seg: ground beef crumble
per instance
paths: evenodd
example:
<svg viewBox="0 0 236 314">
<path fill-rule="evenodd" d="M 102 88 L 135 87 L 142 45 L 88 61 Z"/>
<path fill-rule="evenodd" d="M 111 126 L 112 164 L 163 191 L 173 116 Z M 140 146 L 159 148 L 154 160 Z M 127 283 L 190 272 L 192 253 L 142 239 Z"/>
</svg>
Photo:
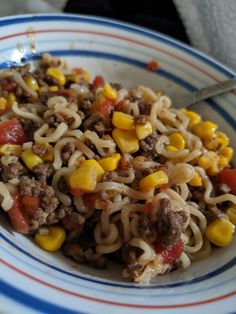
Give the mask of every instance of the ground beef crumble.
<svg viewBox="0 0 236 314">
<path fill-rule="evenodd" d="M 134 123 L 137 124 L 145 124 L 147 122 L 146 117 L 145 115 L 139 115 L 134 118 Z"/>
<path fill-rule="evenodd" d="M 66 116 L 65 116 L 58 112 L 56 112 L 54 113 L 49 115 L 45 115 L 44 119 L 46 123 L 48 123 L 49 126 L 52 127 L 56 128 L 60 123 L 65 122 L 69 125 L 71 125 L 74 121 L 74 117 Z"/>
<path fill-rule="evenodd" d="M 205 215 L 208 223 L 210 223 L 214 221 L 214 220 L 221 219 L 228 219 L 227 215 L 222 211 L 218 208 L 217 207 L 212 205 L 208 205 L 207 208 L 206 212 L 205 210 Z"/>
<path fill-rule="evenodd" d="M 105 133 L 109 132 L 110 129 L 107 129 L 104 123 L 104 118 L 100 115 L 95 115 L 91 116 L 85 120 L 84 121 L 82 125 L 84 131 L 88 130 L 95 131 L 101 138 Z"/>
<path fill-rule="evenodd" d="M 129 245 L 124 245 L 122 248 L 122 254 L 121 252 L 123 262 L 125 263 L 126 267 L 126 271 L 129 278 L 129 279 L 134 280 L 142 274 L 143 267 L 142 265 L 138 263 L 137 258 L 142 254 L 142 250 L 138 248 L 127 246 Z"/>
<path fill-rule="evenodd" d="M 70 142 L 66 144 L 62 149 L 61 153 L 62 161 L 65 163 L 67 163 L 71 155 L 75 152 L 75 148 L 76 148 L 74 143 Z"/>
<path fill-rule="evenodd" d="M 12 162 L 5 166 L 6 165 L 1 164 L 1 174 L 2 180 L 5 184 L 6 183 L 10 180 L 15 179 L 19 179 L 19 176 L 25 173 L 27 173 L 27 169 L 18 161 L 14 161 L 16 162 Z"/>
<path fill-rule="evenodd" d="M 36 144 L 32 146 L 32 148 L 33 152 L 39 156 L 40 157 L 44 157 L 45 155 L 48 151 L 46 145 L 38 145 Z"/>
<path fill-rule="evenodd" d="M 23 129 L 26 135 L 27 139 L 27 141 L 32 141 L 34 138 L 34 134 L 36 130 L 40 127 L 37 123 L 31 120 L 21 118 L 19 119 Z"/>
<path fill-rule="evenodd" d="M 152 158 L 152 159 L 157 157 L 158 155 L 158 154 L 155 149 L 155 145 L 157 141 L 158 135 L 156 132 L 153 132 L 143 140 L 142 139 L 139 143 L 139 153 L 144 156 Z"/>
<path fill-rule="evenodd" d="M 71 206 L 62 205 L 54 211 L 49 214 L 47 218 L 46 223 L 50 225 L 50 224 L 54 224 L 60 221 L 71 214 L 73 212 L 74 208 Z"/>
<path fill-rule="evenodd" d="M 71 231 L 80 229 L 82 230 L 83 225 L 85 221 L 85 218 L 80 214 L 76 212 L 74 212 L 69 215 L 65 216 L 65 217 L 62 222 L 63 226 L 66 230 Z"/>
<path fill-rule="evenodd" d="M 92 104 L 92 100 L 88 99 L 84 99 L 80 101 L 79 104 L 79 110 L 83 112 L 86 118 L 87 117 L 88 117 L 90 113 L 90 109 L 91 109 L 93 102 Z"/>
<path fill-rule="evenodd" d="M 145 102 L 142 100 L 138 100 L 138 102 L 137 103 L 139 108 L 140 114 L 146 115 L 150 115 L 151 109 L 151 104 L 149 104 Z"/>
<path fill-rule="evenodd" d="M 24 195 L 31 196 L 39 198 L 40 207 L 39 208 L 34 214 L 30 223 L 31 225 L 31 229 L 34 230 L 38 228 L 41 225 L 45 224 L 47 220 L 48 215 L 54 211 L 57 207 L 59 205 L 59 201 L 55 195 L 55 190 L 44 181 L 39 181 L 34 178 L 30 178 L 26 176 L 22 176 L 20 179 L 19 186 L 20 195 Z"/>
<path fill-rule="evenodd" d="M 71 257 L 77 262 L 87 264 L 97 268 L 104 268 L 106 265 L 106 258 L 102 255 L 98 253 L 97 253 L 92 249 L 90 248 L 84 249 L 77 243 L 68 243 L 63 247 L 63 251 L 66 256 Z"/>
<path fill-rule="evenodd" d="M 69 192 L 68 186 L 66 181 L 65 178 L 61 177 L 58 182 L 58 185 L 57 186 L 59 191 L 64 193 L 68 194 Z"/>
<path fill-rule="evenodd" d="M 160 200 L 160 207 L 158 213 L 158 220 L 157 227 L 161 235 L 161 242 L 164 247 L 170 247 L 174 245 L 179 239 L 184 226 L 188 218 L 186 213 L 183 211 L 178 212 L 174 212 L 171 207 L 172 207 L 171 201 L 166 198 L 164 198 Z"/>
<path fill-rule="evenodd" d="M 53 167 L 52 163 L 46 163 L 44 164 L 40 164 L 35 166 L 32 171 L 34 172 L 39 180 L 40 181 L 42 182 L 47 180 L 55 171 L 54 167 Z"/>
<path fill-rule="evenodd" d="M 139 215 L 138 227 L 138 231 L 141 237 L 151 242 L 155 239 L 155 228 L 150 219 L 145 213 L 141 212 L 140 217 Z"/>
</svg>

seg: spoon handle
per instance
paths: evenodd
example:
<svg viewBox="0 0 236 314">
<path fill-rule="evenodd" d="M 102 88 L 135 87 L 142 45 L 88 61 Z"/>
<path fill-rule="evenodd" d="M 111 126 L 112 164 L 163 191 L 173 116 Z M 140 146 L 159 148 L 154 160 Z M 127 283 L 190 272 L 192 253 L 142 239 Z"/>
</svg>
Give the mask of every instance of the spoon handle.
<svg viewBox="0 0 236 314">
<path fill-rule="evenodd" d="M 184 95 L 177 95 L 173 97 L 173 106 L 177 108 L 186 107 L 204 100 L 217 95 L 236 89 L 236 78 L 234 78 L 229 80 L 223 81 L 214 85 L 204 88 L 198 90 Z"/>
</svg>

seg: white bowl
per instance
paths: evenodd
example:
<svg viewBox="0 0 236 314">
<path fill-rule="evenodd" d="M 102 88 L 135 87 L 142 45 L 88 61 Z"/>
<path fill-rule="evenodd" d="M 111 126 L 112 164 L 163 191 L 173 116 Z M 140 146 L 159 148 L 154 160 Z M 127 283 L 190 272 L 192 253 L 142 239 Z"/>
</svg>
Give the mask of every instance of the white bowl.
<svg viewBox="0 0 236 314">
<path fill-rule="evenodd" d="M 80 266 L 59 254 L 49 254 L 41 250 L 28 238 L 13 231 L 8 222 L 1 215 L 0 236 L 0 310 L 7 313 L 30 313 L 40 311 L 46 313 L 122 313 L 145 313 L 149 312 L 174 313 L 197 313 L 209 311 L 209 313 L 229 313 L 235 311 L 236 305 L 236 252 L 236 240 L 228 248 L 215 250 L 208 259 L 193 263 L 190 268 L 184 271 L 176 271 L 166 275 L 157 277 L 150 285 L 138 285 L 124 281 L 121 276 L 121 268 L 112 263 L 107 270 L 96 270 L 82 265 Z M 84 16 L 60 14 L 53 15 L 19 16 L 0 19 L 1 32 L 0 69 L 19 63 L 36 59 L 45 52 L 68 59 L 72 65 L 88 69 L 92 75 L 101 74 L 110 81 L 120 82 L 129 87 L 141 84 L 165 91 L 169 95 L 189 91 L 234 77 L 235 73 L 213 59 L 169 37 L 135 26 L 107 19 Z M 215 121 L 230 137 L 235 150 L 236 106 L 235 93 L 227 93 L 202 104 L 201 115 Z M 146 70 L 148 62 L 154 58 L 160 63 L 160 69 L 154 73 Z"/>
</svg>

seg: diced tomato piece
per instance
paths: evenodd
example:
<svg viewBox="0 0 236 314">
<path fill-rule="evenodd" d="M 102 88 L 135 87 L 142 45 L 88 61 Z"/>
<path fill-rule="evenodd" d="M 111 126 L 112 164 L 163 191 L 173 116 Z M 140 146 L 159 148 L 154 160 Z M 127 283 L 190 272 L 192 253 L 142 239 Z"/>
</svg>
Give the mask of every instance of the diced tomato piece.
<svg viewBox="0 0 236 314">
<path fill-rule="evenodd" d="M 11 111 L 11 109 L 2 109 L 4 110 L 0 110 L 0 116 L 4 115 Z"/>
<path fill-rule="evenodd" d="M 160 170 L 166 173 L 167 173 L 168 169 L 167 170 L 167 165 L 163 165 L 158 169 Z"/>
<path fill-rule="evenodd" d="M 143 211 L 149 216 L 151 216 L 152 215 L 153 207 L 152 203 L 145 203 L 143 206 Z"/>
<path fill-rule="evenodd" d="M 177 243 L 170 248 L 167 248 L 169 249 L 163 247 L 159 240 L 156 244 L 156 252 L 162 255 L 164 265 L 165 264 L 171 264 L 177 261 L 180 257 L 183 251 L 184 245 L 183 241 L 180 239 L 176 242 Z"/>
<path fill-rule="evenodd" d="M 76 92 L 71 89 L 62 89 L 58 91 L 55 93 L 59 96 L 61 96 L 69 98 L 73 98 L 77 96 Z"/>
<path fill-rule="evenodd" d="M 6 91 L 10 92 L 14 90 L 16 86 L 16 83 L 14 82 L 5 82 L 2 84 L 2 88 L 5 92 Z"/>
<path fill-rule="evenodd" d="M 27 234 L 29 231 L 30 230 L 28 220 L 26 216 L 24 214 L 22 210 L 22 206 L 20 196 L 18 192 L 16 192 L 13 196 L 13 205 L 10 210 L 7 211 L 8 214 L 12 224 L 13 228 L 18 232 Z"/>
<path fill-rule="evenodd" d="M 148 63 L 147 68 L 149 71 L 152 71 L 154 72 L 159 69 L 159 65 L 160 66 L 158 62 L 154 60 L 152 60 Z"/>
<path fill-rule="evenodd" d="M 82 190 L 69 187 L 69 190 L 72 195 L 76 197 L 79 196 L 83 195 L 84 194 L 84 190 L 83 192 Z"/>
<path fill-rule="evenodd" d="M 166 190 L 169 188 L 169 184 L 164 184 L 159 187 L 161 191 L 165 191 Z"/>
<path fill-rule="evenodd" d="M 0 144 L 8 144 L 6 143 L 13 144 L 22 144 L 26 141 L 26 137 L 23 129 L 18 119 L 14 118 L 13 119 L 0 123 Z"/>
<path fill-rule="evenodd" d="M 110 100 L 105 100 L 99 110 L 101 114 L 105 117 L 109 116 L 109 115 L 113 109 L 114 107 L 114 102 Z"/>
<path fill-rule="evenodd" d="M 114 101 L 105 99 L 104 98 L 101 102 L 99 101 L 96 102 L 92 107 L 91 111 L 92 115 L 101 115 L 103 118 L 105 126 L 109 128 L 110 126 L 111 121 L 110 120 L 110 114 L 114 108 Z"/>
<path fill-rule="evenodd" d="M 93 209 L 95 205 L 95 202 L 98 197 L 97 193 L 87 193 L 83 195 L 82 198 L 85 205 L 88 209 Z"/>
<path fill-rule="evenodd" d="M 72 69 L 72 72 L 76 74 L 81 74 L 83 70 L 84 69 L 80 67 L 76 67 Z"/>
<path fill-rule="evenodd" d="M 236 168 L 230 169 L 231 168 L 226 168 L 222 170 L 218 175 L 219 182 L 222 183 L 226 184 L 230 189 L 230 192 L 235 195 L 236 195 Z"/>
<path fill-rule="evenodd" d="M 124 101 L 121 101 L 116 104 L 115 105 L 116 111 L 124 111 Z"/>
<path fill-rule="evenodd" d="M 92 86 L 93 84 L 93 90 L 99 89 L 98 88 L 103 86 L 105 84 L 104 80 L 102 76 L 96 76 L 93 81 Z"/>
<path fill-rule="evenodd" d="M 21 201 L 24 208 L 24 212 L 29 216 L 31 217 L 37 210 L 39 207 L 39 199 L 40 198 L 31 196 L 25 195 L 23 197 L 22 195 Z"/>
</svg>

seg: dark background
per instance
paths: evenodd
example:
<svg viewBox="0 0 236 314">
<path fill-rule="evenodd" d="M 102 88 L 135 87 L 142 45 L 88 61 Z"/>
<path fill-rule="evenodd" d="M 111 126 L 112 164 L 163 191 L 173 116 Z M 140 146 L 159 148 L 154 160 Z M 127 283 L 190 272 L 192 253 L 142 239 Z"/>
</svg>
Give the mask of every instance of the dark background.
<svg viewBox="0 0 236 314">
<path fill-rule="evenodd" d="M 189 41 L 182 23 L 172 0 L 145 0 L 143 1 L 139 0 L 133 1 L 125 0 L 127 1 L 107 0 L 68 0 L 63 12 L 72 13 L 77 13 L 107 17 L 144 26 L 163 33 L 187 43 L 189 43 Z"/>
</svg>

